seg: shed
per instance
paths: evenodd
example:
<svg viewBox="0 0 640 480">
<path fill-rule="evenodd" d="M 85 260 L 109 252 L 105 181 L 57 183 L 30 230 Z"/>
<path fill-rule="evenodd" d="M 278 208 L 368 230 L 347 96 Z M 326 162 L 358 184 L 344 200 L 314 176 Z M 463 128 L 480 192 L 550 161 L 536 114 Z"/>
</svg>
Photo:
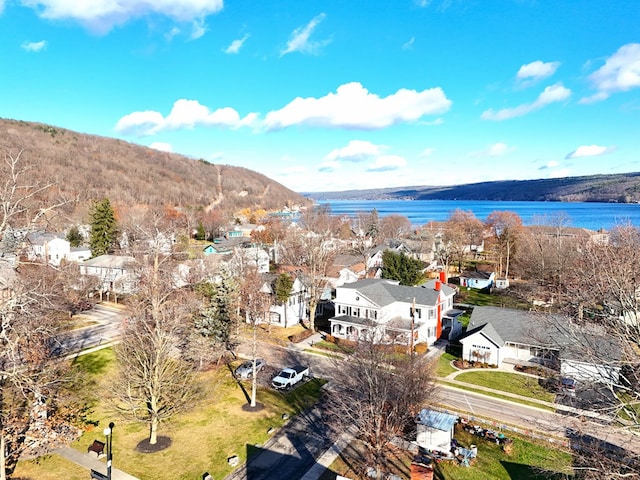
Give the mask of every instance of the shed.
<svg viewBox="0 0 640 480">
<path fill-rule="evenodd" d="M 417 426 L 417 437 L 416 442 L 419 447 L 432 451 L 449 452 L 451 447 L 451 441 L 453 437 L 454 427 L 458 420 L 458 417 L 454 415 L 429 409 L 422 409 L 416 420 Z"/>
</svg>

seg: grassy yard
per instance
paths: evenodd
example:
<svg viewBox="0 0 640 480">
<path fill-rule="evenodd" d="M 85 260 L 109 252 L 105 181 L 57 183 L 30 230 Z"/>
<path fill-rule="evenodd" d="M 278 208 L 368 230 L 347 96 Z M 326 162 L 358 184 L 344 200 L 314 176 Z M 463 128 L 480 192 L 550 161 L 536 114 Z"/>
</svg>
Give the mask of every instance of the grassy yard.
<svg viewBox="0 0 640 480">
<path fill-rule="evenodd" d="M 538 379 L 533 377 L 513 373 L 490 370 L 462 372 L 456 376 L 456 380 L 480 386 L 488 387 L 493 389 L 520 395 L 550 402 L 554 402 L 554 394 L 546 390 L 538 384 Z"/>
<path fill-rule="evenodd" d="M 439 377 L 445 377 L 449 374 L 458 370 L 450 364 L 452 361 L 457 359 L 457 357 L 448 353 L 444 353 L 438 358 L 438 362 L 436 366 L 436 375 Z"/>
<path fill-rule="evenodd" d="M 199 378 L 202 388 L 202 397 L 191 410 L 177 416 L 160 426 L 159 435 L 170 437 L 172 446 L 155 454 L 141 454 L 136 451 L 136 445 L 149 436 L 146 424 L 128 422 L 116 416 L 111 409 L 108 402 L 101 398 L 100 393 L 108 391 L 109 376 L 113 374 L 113 353 L 109 350 L 102 350 L 82 357 L 76 363 L 76 367 L 85 372 L 88 383 L 86 388 L 87 398 L 95 407 L 91 419 L 99 423 L 95 428 L 89 427 L 72 446 L 85 453 L 88 445 L 95 439 L 103 440 L 102 429 L 111 421 L 115 422 L 113 441 L 114 455 L 114 467 L 121 469 L 143 480 L 168 479 L 189 479 L 202 478 L 203 472 L 208 472 L 215 478 L 222 478 L 233 469 L 226 463 L 229 456 L 238 455 L 243 462 L 251 446 L 264 443 L 270 436 L 267 431 L 272 427 L 281 427 L 284 423 L 283 414 L 294 415 L 315 402 L 321 393 L 322 380 L 313 380 L 285 395 L 268 388 L 258 390 L 258 402 L 265 406 L 258 412 L 246 412 L 242 408 L 246 403 L 245 395 L 226 366 L 200 374 Z M 78 468 L 57 456 L 48 456 L 32 462 L 20 462 L 14 478 L 86 480 L 88 471 L 80 469 L 79 474 L 73 473 Z M 248 382 L 244 387 L 250 389 Z"/>
<path fill-rule="evenodd" d="M 493 293 L 486 293 L 476 289 L 468 288 L 470 289 L 460 288 L 459 294 L 456 297 L 456 302 L 480 306 L 493 306 L 511 308 L 528 308 L 527 304 L 513 297 L 495 290 Z"/>
<path fill-rule="evenodd" d="M 477 437 L 461 429 L 456 428 L 455 438 L 464 446 L 477 445 L 479 454 L 470 467 L 459 465 L 457 461 L 445 461 L 435 464 L 434 478 L 441 480 L 549 480 L 565 478 L 561 473 L 571 473 L 571 455 L 553 446 L 536 443 L 517 437 L 513 437 L 513 448 L 509 454 L 505 453 L 500 446 Z M 359 455 L 359 446 L 354 443 L 344 450 L 319 480 L 334 480 L 336 473 L 351 478 L 358 478 L 353 469 L 353 455 Z M 390 463 L 390 472 L 408 478 L 412 455 L 407 452 L 397 452 Z"/>
</svg>

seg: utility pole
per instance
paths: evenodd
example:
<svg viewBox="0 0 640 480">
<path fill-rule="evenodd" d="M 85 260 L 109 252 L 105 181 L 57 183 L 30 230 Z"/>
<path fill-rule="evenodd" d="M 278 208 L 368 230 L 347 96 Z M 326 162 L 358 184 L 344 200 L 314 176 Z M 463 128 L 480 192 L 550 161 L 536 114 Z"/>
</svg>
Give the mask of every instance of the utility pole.
<svg viewBox="0 0 640 480">
<path fill-rule="evenodd" d="M 414 340 L 415 318 L 415 296 L 413 299 L 411 311 L 411 324 L 410 345 L 410 355 L 412 359 L 414 355 Z"/>
</svg>

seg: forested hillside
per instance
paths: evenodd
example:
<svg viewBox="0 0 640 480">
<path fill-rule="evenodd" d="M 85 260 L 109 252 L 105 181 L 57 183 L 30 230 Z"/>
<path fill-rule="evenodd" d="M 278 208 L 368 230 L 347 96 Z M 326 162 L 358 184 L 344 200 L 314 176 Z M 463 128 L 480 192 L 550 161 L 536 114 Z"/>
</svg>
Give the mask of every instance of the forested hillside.
<svg viewBox="0 0 640 480">
<path fill-rule="evenodd" d="M 240 167 L 213 164 L 172 153 L 168 153 L 114 139 L 84 134 L 40 123 L 0 119 L 0 157 L 5 160 L 2 171 L 3 181 L 10 176 L 6 160 L 19 158 L 17 166 L 21 171 L 21 185 L 54 185 L 35 196 L 36 201 L 30 208 L 42 208 L 55 203 L 65 202 L 57 210 L 57 223 L 82 223 L 91 201 L 107 197 L 117 209 L 138 207 L 171 208 L 183 211 L 207 211 L 213 209 L 229 214 L 244 208 L 279 209 L 286 205 L 304 204 L 306 200 L 300 195 L 259 173 Z"/>
<path fill-rule="evenodd" d="M 640 172 L 632 173 L 515 181 L 499 181 L 450 186 L 417 186 L 381 189 L 310 193 L 306 196 L 315 200 L 355 199 L 370 200 L 390 199 L 431 200 L 480 200 L 503 201 L 536 201 L 640 203 Z"/>
</svg>

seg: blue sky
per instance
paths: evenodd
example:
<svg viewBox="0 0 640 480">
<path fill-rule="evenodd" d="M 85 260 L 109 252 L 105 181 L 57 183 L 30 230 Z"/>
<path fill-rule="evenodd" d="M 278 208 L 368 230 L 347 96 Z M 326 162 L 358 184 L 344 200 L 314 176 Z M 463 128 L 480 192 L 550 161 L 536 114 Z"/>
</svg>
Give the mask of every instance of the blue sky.
<svg viewBox="0 0 640 480">
<path fill-rule="evenodd" d="M 640 171 L 640 3 L 636 0 L 330 0 L 23 0 L 0 0 L 0 117 L 43 122 L 81 132 L 112 137 L 217 163 L 242 166 L 262 173 L 296 191 L 323 191 L 421 185 L 447 185 L 506 179 L 528 179 Z"/>
</svg>

